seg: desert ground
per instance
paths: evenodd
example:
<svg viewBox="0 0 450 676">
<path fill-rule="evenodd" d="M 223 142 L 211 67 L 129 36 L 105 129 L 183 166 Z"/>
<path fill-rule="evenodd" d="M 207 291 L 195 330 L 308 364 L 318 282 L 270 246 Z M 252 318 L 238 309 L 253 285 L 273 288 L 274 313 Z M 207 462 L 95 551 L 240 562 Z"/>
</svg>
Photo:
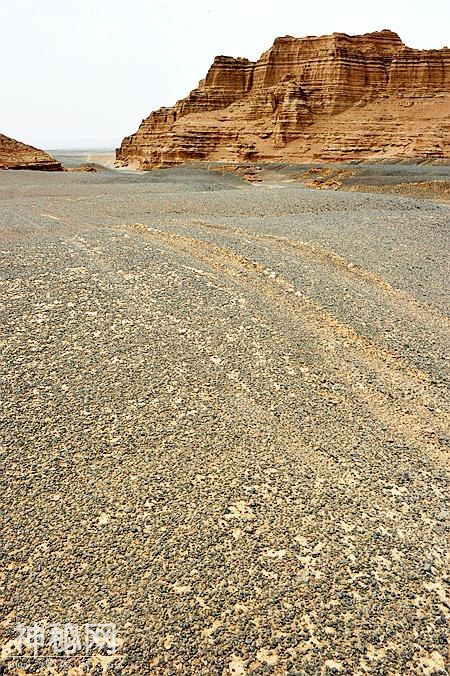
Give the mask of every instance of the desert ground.
<svg viewBox="0 0 450 676">
<path fill-rule="evenodd" d="M 442 193 L 388 194 L 387 186 L 448 179 L 450 168 L 372 168 L 368 190 L 317 190 L 296 179 L 308 169 L 292 169 L 255 184 L 235 173 L 184 167 L 146 173 L 107 171 L 93 173 L 0 172 L 0 242 L 2 298 L 2 462 L 3 544 L 0 634 L 3 673 L 257 676 L 264 674 L 444 674 L 448 673 L 449 564 L 448 447 L 448 325 L 447 266 L 449 207 Z M 117 655 L 41 663 L 16 657 L 16 623 L 115 623 L 119 648 Z"/>
</svg>

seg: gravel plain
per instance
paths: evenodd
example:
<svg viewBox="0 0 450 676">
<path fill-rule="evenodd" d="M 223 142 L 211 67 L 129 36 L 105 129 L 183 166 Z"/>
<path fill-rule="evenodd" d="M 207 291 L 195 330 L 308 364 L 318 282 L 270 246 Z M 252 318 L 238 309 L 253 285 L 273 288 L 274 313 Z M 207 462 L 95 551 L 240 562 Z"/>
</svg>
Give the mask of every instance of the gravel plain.
<svg viewBox="0 0 450 676">
<path fill-rule="evenodd" d="M 1 671 L 6 674 L 174 674 L 236 676 L 271 674 L 449 674 L 448 438 L 448 297 L 446 293 L 449 205 L 397 196 L 312 190 L 292 182 L 250 185 L 236 176 L 191 167 L 142 174 L 106 171 L 93 174 L 22 172 L 0 172 L 0 261 L 2 296 L 2 544 L 0 607 Z M 17 659 L 16 623 L 115 623 L 119 654 L 43 664 L 37 659 Z"/>
</svg>

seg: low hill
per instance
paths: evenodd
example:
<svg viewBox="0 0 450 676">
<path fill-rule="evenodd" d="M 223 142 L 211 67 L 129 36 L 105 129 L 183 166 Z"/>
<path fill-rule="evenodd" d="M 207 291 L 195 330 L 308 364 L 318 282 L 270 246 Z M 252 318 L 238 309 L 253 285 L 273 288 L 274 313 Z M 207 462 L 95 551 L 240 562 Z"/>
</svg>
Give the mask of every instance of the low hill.
<svg viewBox="0 0 450 676">
<path fill-rule="evenodd" d="M 25 144 L 1 134 L 0 135 L 0 169 L 23 169 L 53 171 L 64 171 L 62 164 L 45 152 L 41 150 Z"/>
</svg>

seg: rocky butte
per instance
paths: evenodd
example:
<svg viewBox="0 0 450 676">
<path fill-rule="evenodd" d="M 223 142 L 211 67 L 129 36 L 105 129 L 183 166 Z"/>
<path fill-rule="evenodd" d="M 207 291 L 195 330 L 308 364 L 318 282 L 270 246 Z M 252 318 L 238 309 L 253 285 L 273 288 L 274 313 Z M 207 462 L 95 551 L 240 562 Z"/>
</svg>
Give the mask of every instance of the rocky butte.
<svg viewBox="0 0 450 676">
<path fill-rule="evenodd" d="M 45 152 L 0 134 L 0 169 L 24 169 L 54 171 L 64 171 L 63 166 L 54 158 Z"/>
<path fill-rule="evenodd" d="M 136 133 L 124 139 L 116 153 L 117 165 L 146 169 L 168 166 L 192 160 L 241 162 L 337 160 L 380 158 L 448 158 L 450 154 L 450 49 L 420 50 L 407 47 L 395 32 L 384 30 L 359 36 L 351 36 L 341 33 L 320 37 L 279 37 L 256 63 L 246 59 L 223 56 L 216 57 L 206 76 L 190 94 L 170 108 L 161 108 L 143 121 Z"/>
</svg>

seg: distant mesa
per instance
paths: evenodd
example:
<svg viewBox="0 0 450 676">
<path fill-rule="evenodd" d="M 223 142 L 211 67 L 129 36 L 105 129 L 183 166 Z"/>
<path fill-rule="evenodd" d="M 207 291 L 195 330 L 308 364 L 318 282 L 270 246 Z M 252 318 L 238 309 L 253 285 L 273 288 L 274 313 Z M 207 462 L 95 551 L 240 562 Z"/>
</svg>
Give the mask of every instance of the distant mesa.
<svg viewBox="0 0 450 676">
<path fill-rule="evenodd" d="M 17 170 L 21 169 L 53 171 L 63 171 L 64 169 L 60 162 L 43 151 L 17 141 L 0 133 L 0 169 L 12 169 Z"/>
<path fill-rule="evenodd" d="M 124 139 L 116 153 L 117 165 L 146 169 L 168 166 L 194 160 L 235 162 L 264 161 L 331 161 L 378 158 L 448 158 L 450 154 L 450 49 L 420 50 L 407 47 L 395 32 L 384 30 L 359 36 L 335 33 L 330 36 L 298 38 L 288 36 L 278 38 L 256 63 L 246 59 L 223 56 L 216 57 L 206 76 L 190 94 L 170 108 L 161 108 L 143 121 L 136 133 Z"/>
</svg>

